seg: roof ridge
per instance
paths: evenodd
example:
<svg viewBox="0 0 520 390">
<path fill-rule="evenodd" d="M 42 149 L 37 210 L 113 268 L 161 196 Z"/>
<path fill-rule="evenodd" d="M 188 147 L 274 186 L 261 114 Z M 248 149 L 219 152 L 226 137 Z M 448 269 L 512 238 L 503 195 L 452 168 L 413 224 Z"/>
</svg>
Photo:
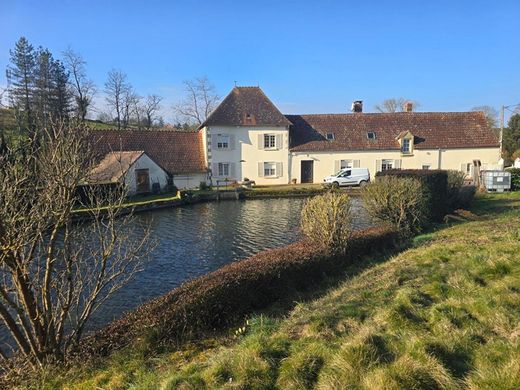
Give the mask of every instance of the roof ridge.
<svg viewBox="0 0 520 390">
<path fill-rule="evenodd" d="M 373 112 L 351 113 L 348 112 L 344 113 L 322 113 L 300 114 L 283 114 L 286 116 L 352 116 L 357 115 L 361 116 L 372 115 L 408 115 L 413 114 L 411 115 L 438 114 L 481 114 L 483 111 L 421 111 L 419 112 L 395 112 L 389 113 Z"/>
</svg>

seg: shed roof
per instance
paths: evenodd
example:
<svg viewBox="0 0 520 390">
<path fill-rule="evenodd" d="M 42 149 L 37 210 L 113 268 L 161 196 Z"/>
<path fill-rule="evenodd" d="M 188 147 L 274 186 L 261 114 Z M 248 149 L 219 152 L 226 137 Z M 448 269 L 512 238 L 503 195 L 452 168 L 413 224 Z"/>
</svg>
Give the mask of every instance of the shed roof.
<svg viewBox="0 0 520 390">
<path fill-rule="evenodd" d="M 144 151 L 118 151 L 109 153 L 90 171 L 88 179 L 89 183 L 95 184 L 118 183 L 130 168 L 144 153 Z"/>
</svg>

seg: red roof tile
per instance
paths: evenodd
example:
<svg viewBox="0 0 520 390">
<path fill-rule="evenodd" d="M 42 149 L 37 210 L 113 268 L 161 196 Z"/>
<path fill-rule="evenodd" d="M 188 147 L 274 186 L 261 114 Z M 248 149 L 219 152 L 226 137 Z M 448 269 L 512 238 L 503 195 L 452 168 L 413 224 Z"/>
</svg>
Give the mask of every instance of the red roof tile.
<svg viewBox="0 0 520 390">
<path fill-rule="evenodd" d="M 336 114 L 294 115 L 285 115 L 292 123 L 290 130 L 290 147 L 292 151 L 329 151 L 364 150 L 388 150 L 399 149 L 399 144 L 396 138 L 402 131 L 410 131 L 414 136 L 414 147 L 418 149 L 491 147 L 498 147 L 499 143 L 496 134 L 490 129 L 483 112 L 449 112 L 405 113 L 370 113 Z M 326 140 L 326 133 L 334 133 L 334 140 L 330 141 Z M 367 138 L 367 132 L 374 132 L 376 136 L 372 141 Z"/>
<path fill-rule="evenodd" d="M 171 174 L 201 173 L 206 171 L 206 167 L 202 141 L 202 134 L 199 132 L 188 132 L 157 130 L 92 130 L 90 139 L 96 154 L 102 158 L 108 153 L 115 151 L 143 151 L 153 160 L 164 169 Z"/>
<path fill-rule="evenodd" d="M 244 125 L 257 126 L 288 126 L 291 124 L 259 87 L 234 87 L 233 89 L 206 120 L 200 127 L 216 125 L 233 126 L 240 126 Z"/>
</svg>

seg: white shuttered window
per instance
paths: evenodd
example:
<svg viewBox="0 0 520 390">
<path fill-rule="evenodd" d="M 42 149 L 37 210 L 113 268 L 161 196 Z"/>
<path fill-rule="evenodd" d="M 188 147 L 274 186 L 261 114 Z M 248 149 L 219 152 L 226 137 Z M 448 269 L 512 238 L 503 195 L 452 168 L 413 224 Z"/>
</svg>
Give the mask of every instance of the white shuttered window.
<svg viewBox="0 0 520 390">
<path fill-rule="evenodd" d="M 258 176 L 261 177 L 277 178 L 283 176 L 283 163 L 279 162 L 259 162 L 258 165 Z"/>
</svg>

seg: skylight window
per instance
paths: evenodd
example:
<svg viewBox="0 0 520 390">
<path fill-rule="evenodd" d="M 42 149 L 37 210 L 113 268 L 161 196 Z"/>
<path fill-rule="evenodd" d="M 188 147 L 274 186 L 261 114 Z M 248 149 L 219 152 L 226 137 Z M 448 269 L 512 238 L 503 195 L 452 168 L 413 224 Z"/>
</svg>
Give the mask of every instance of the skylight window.
<svg viewBox="0 0 520 390">
<path fill-rule="evenodd" d="M 375 140 L 376 139 L 376 135 L 375 132 L 367 132 L 367 139 L 371 140 Z"/>
<path fill-rule="evenodd" d="M 333 133 L 327 133 L 326 135 L 326 139 L 330 141 L 334 140 L 335 138 L 335 134 Z"/>
</svg>

